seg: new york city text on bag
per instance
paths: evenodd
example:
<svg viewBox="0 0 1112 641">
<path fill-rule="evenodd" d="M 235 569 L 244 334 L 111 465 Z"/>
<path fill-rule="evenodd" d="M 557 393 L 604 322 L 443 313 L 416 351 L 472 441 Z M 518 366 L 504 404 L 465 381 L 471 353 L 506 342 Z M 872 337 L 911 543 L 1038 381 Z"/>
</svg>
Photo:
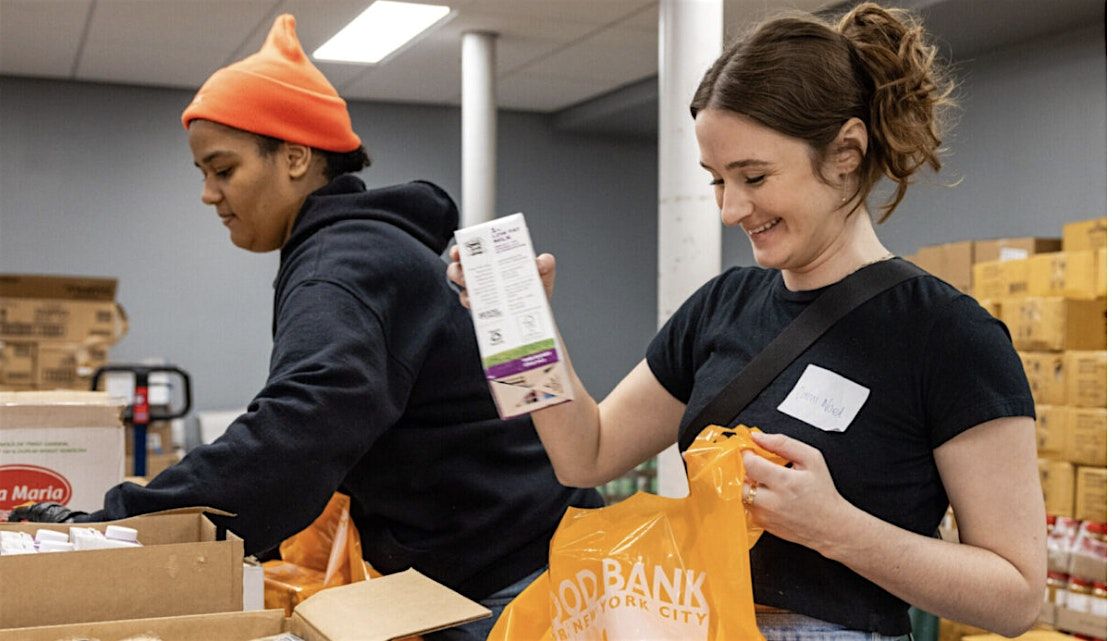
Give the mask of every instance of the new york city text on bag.
<svg viewBox="0 0 1112 641">
<path fill-rule="evenodd" d="M 755 620 L 748 551 L 762 531 L 749 526 L 742 500 L 745 476 L 741 453 L 748 449 L 782 465 L 786 461 L 757 447 L 744 425 L 734 429 L 708 425 L 684 454 L 691 491 L 687 498 L 675 499 L 640 493 L 616 505 L 598 509 L 569 508 L 550 543 L 550 569 L 509 604 L 487 641 L 609 641 L 654 639 L 684 641 L 763 641 Z"/>
</svg>

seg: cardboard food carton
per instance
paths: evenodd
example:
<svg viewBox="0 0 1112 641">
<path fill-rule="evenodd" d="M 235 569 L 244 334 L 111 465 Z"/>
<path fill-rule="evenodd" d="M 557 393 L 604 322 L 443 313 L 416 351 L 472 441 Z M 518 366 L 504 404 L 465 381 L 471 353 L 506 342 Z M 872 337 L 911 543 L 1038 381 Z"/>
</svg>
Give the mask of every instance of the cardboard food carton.
<svg viewBox="0 0 1112 641">
<path fill-rule="evenodd" d="M 1107 249 L 1103 247 L 1097 251 L 1096 292 L 1097 296 L 1104 297 L 1107 295 L 1107 277 L 1108 273 L 1107 260 Z"/>
<path fill-rule="evenodd" d="M 959 241 L 923 247 L 916 253 L 912 262 L 929 273 L 947 282 L 960 291 L 967 294 L 972 292 L 973 241 Z"/>
<path fill-rule="evenodd" d="M 325 590 L 309 598 L 295 609 L 292 617 L 286 619 L 282 610 L 272 610 L 113 621 L 99 623 L 0 630 L 0 641 L 70 641 L 75 638 L 94 638 L 100 641 L 118 641 L 140 634 L 154 634 L 164 641 L 250 641 L 287 632 L 294 633 L 306 641 L 384 641 L 431 632 L 491 616 L 490 611 L 413 570 L 409 570 L 380 578 Z"/>
<path fill-rule="evenodd" d="M 126 331 L 126 316 L 115 302 L 116 284 L 115 279 L 55 276 L 0 274 L 0 340 L 22 340 L 112 344 L 120 339 Z"/>
<path fill-rule="evenodd" d="M 127 315 L 115 301 L 116 283 L 114 279 L 77 277 L 0 274 L 0 389 L 13 390 L 38 389 L 88 389 L 92 372 L 107 362 L 107 350 L 127 332 Z"/>
<path fill-rule="evenodd" d="M 1096 218 L 1098 219 L 1087 220 L 1070 223 L 1063 226 L 1062 251 L 1098 250 L 1107 246 L 1107 218 Z"/>
<path fill-rule="evenodd" d="M 468 275 L 469 306 L 484 370 L 499 414 L 503 418 L 524 414 L 548 406 L 572 400 L 573 391 L 567 362 L 544 287 L 536 268 L 536 257 L 524 217 L 521 213 L 457 230 L 454 235 L 460 248 L 460 261 Z"/>
<path fill-rule="evenodd" d="M 1067 401 L 1069 405 L 1081 407 L 1105 407 L 1107 403 L 1107 352 L 1103 350 L 1095 351 L 1066 351 L 1064 360 L 1066 373 Z"/>
<path fill-rule="evenodd" d="M 1064 354 L 1055 352 L 1034 352 L 1020 351 L 1018 354 L 1029 383 L 1035 403 L 1041 405 L 1067 405 L 1068 391 Z M 1005 319 L 1005 323 L 1011 327 L 1010 321 Z"/>
<path fill-rule="evenodd" d="M 990 261 L 1005 261 L 1029 258 L 1038 254 L 1060 251 L 1062 243 L 1060 238 L 1018 237 L 975 241 L 973 251 L 973 260 L 975 264 Z"/>
<path fill-rule="evenodd" d="M 974 264 L 973 269 L 973 297 L 980 299 L 1004 299 L 1007 294 L 1003 270 L 1004 262 L 998 261 L 988 261 Z"/>
<path fill-rule="evenodd" d="M 85 512 L 100 508 L 106 491 L 123 480 L 124 429 L 120 419 L 122 406 L 111 401 L 107 394 L 92 392 L 0 392 L 0 521 L 4 520 L 13 507 L 29 501 L 54 501 Z"/>
<path fill-rule="evenodd" d="M 102 530 L 111 523 L 136 529 L 142 547 L 133 548 L 0 556 L 0 628 L 24 627 L 241 610 L 243 606 L 243 542 L 231 532 L 221 541 L 215 525 L 204 516 L 202 507 L 129 518 L 113 522 L 80 524 Z M 43 528 L 69 533 L 69 524 L 0 523 L 0 530 L 34 532 Z"/>
<path fill-rule="evenodd" d="M 1077 468 L 1075 495 L 1076 497 L 1075 518 L 1088 521 L 1107 522 L 1107 469 L 1102 467 L 1091 467 L 1083 466 Z"/>
<path fill-rule="evenodd" d="M 1001 262 L 1001 274 L 1005 297 L 1024 297 L 1028 295 L 1030 267 L 1031 263 L 1030 259 L 1014 259 Z"/>
<path fill-rule="evenodd" d="M 1083 465 L 1107 465 L 1107 423 L 1106 408 L 1083 408 L 1069 407 L 1067 413 L 1067 433 L 1064 458 L 1073 463 Z"/>
<path fill-rule="evenodd" d="M 1063 406 L 1047 405 L 1036 405 L 1036 434 L 1038 454 L 1042 457 L 1058 460 L 1064 460 L 1066 449 L 1068 426 L 1068 408 Z"/>
<path fill-rule="evenodd" d="M 1005 300 L 1002 304 L 1002 315 L 1012 334 L 1014 345 L 1021 350 L 1061 351 L 1068 350 L 1098 350 L 1106 348 L 1106 306 L 1104 300 L 1073 300 L 1060 297 L 1028 297 L 1026 298 Z"/>
<path fill-rule="evenodd" d="M 1099 259 L 1098 251 L 1072 251 L 1051 253 L 1037 255 L 1028 260 L 1028 278 L 1027 293 L 1032 296 L 1058 296 L 1081 299 L 1092 299 L 1102 296 L 1097 272 Z"/>
<path fill-rule="evenodd" d="M 1047 513 L 1052 515 L 1072 517 L 1074 510 L 1074 501 L 1075 481 L 1074 466 L 1068 462 L 1039 458 L 1038 463 L 1041 484 Z"/>
</svg>

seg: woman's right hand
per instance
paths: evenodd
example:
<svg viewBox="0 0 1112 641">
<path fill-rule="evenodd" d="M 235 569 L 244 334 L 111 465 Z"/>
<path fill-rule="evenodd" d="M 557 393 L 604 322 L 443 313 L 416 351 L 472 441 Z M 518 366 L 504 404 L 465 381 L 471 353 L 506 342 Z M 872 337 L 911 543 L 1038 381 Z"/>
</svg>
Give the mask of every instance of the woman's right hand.
<svg viewBox="0 0 1112 641">
<path fill-rule="evenodd" d="M 459 286 L 460 290 L 459 296 L 460 302 L 464 307 L 470 308 L 469 300 L 463 268 L 460 260 L 459 245 L 450 248 L 450 262 L 447 269 L 447 275 L 450 281 Z M 538 255 L 536 261 L 538 271 L 547 296 L 551 300 L 554 289 L 556 262 L 554 256 L 548 253 Z"/>
</svg>

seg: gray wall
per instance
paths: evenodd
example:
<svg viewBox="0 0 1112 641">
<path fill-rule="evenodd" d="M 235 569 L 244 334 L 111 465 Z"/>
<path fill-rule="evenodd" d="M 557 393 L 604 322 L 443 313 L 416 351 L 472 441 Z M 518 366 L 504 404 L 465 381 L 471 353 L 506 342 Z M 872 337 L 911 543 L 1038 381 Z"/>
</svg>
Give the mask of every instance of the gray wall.
<svg viewBox="0 0 1112 641">
<path fill-rule="evenodd" d="M 161 356 L 193 374 L 197 409 L 244 407 L 265 380 L 270 346 L 271 283 L 277 267 L 277 254 L 254 255 L 231 246 L 213 210 L 200 202 L 200 174 L 194 167 L 178 118 L 191 92 L 0 77 L 0 271 L 100 275 L 120 278 L 118 297 L 131 318 L 131 333 L 110 352 L 113 361 L 126 362 Z M 655 329 L 656 142 L 594 139 L 551 133 L 543 116 L 503 112 L 499 122 L 499 213 L 526 212 L 538 250 L 556 253 L 560 264 L 556 316 L 583 380 L 594 394 L 604 394 L 637 362 Z M 458 199 L 460 190 L 460 120 L 457 108 L 355 103 L 351 109 L 355 126 L 374 156 L 374 165 L 362 175 L 374 187 L 422 177 L 439 183 Z"/>
<path fill-rule="evenodd" d="M 880 237 L 896 254 L 907 255 L 924 245 L 967 239 L 1031 236 L 1060 236 L 1063 222 L 1106 216 L 1106 54 L 1104 24 L 1100 24 L 977 55 L 974 59 L 958 62 L 960 113 L 958 122 L 946 144 L 951 148 L 940 174 L 925 171 L 888 222 L 878 227 Z M 723 241 L 724 264 L 754 264 L 747 240 L 737 230 L 726 230 Z"/>
<path fill-rule="evenodd" d="M 276 268 L 276 255 L 253 255 L 232 247 L 213 212 L 199 202 L 200 182 L 176 120 L 189 92 L 0 78 L 0 271 L 109 275 L 120 278 L 119 298 L 132 316 L 132 331 L 112 353 L 120 362 L 162 356 L 194 373 L 198 408 L 242 407 L 264 382 L 269 348 L 270 284 Z M 925 175 L 879 234 L 896 253 L 909 254 L 922 245 L 971 238 L 1059 234 L 1063 222 L 1104 215 L 1106 198 L 1106 70 L 1104 29 L 1099 25 L 980 55 L 960 65 L 963 109 L 942 176 Z M 560 262 L 555 314 L 583 378 L 594 395 L 604 395 L 642 355 L 655 326 L 656 228 L 656 141 L 609 140 L 552 132 L 541 115 L 502 113 L 499 140 L 499 211 L 527 213 L 538 250 L 555 252 Z M 436 181 L 459 197 L 459 119 L 457 109 L 403 105 L 354 104 L 353 119 L 376 159 L 365 177 L 372 186 L 422 177 Z M 724 230 L 724 264 L 753 264 L 747 240 L 736 230 Z"/>
</svg>

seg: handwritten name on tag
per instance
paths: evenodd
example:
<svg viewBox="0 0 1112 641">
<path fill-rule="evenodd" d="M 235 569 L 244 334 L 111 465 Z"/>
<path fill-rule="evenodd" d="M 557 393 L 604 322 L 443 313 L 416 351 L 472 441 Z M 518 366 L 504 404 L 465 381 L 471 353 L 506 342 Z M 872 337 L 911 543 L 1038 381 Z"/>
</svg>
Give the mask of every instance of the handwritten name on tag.
<svg viewBox="0 0 1112 641">
<path fill-rule="evenodd" d="M 863 406 L 869 395 L 870 390 L 832 371 L 815 365 L 809 364 L 791 391 L 777 409 L 781 412 L 825 431 L 844 432 Z"/>
</svg>

